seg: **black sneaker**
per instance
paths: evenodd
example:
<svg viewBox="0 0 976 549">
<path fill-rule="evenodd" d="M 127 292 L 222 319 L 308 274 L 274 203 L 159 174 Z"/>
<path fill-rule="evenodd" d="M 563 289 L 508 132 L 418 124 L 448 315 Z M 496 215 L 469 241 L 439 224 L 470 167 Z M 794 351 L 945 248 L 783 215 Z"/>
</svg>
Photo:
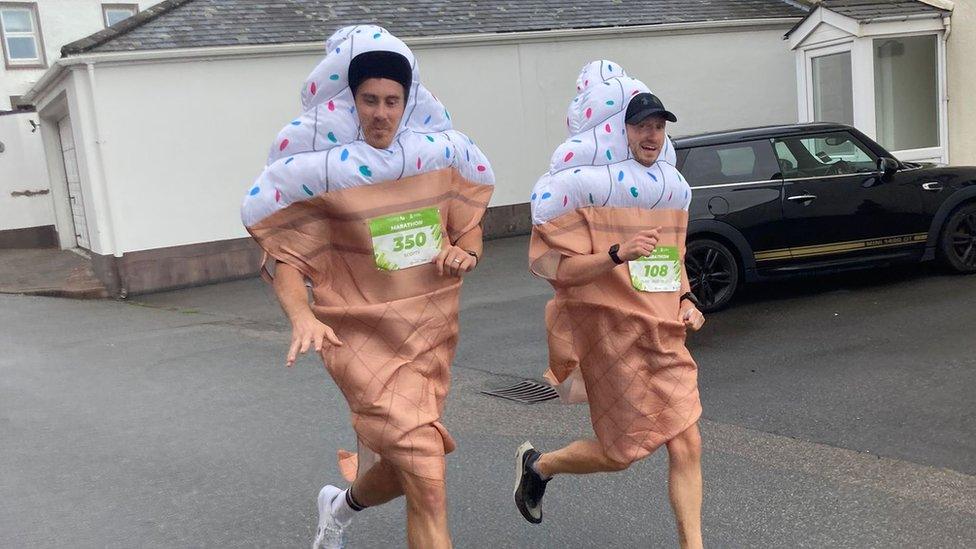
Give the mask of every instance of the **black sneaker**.
<svg viewBox="0 0 976 549">
<path fill-rule="evenodd" d="M 550 479 L 544 479 L 536 472 L 532 466 L 542 454 L 535 450 L 530 442 L 525 442 L 518 449 L 516 453 L 516 475 L 514 493 L 515 504 L 522 515 L 528 522 L 535 524 L 542 523 L 542 510 L 541 506 L 546 486 Z"/>
</svg>

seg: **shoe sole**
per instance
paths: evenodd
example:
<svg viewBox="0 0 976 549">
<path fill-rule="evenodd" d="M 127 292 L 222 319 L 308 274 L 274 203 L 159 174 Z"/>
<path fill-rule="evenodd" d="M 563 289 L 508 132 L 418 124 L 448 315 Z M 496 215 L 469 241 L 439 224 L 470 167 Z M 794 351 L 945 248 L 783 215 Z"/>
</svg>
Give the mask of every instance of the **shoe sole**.
<svg viewBox="0 0 976 549">
<path fill-rule="evenodd" d="M 542 521 L 541 517 L 537 518 L 533 517 L 522 501 L 519 500 L 518 493 L 524 471 L 524 458 L 526 453 L 534 448 L 530 442 L 526 441 L 516 450 L 515 481 L 513 492 L 513 499 L 521 515 L 529 522 L 533 524 L 538 524 Z"/>
</svg>

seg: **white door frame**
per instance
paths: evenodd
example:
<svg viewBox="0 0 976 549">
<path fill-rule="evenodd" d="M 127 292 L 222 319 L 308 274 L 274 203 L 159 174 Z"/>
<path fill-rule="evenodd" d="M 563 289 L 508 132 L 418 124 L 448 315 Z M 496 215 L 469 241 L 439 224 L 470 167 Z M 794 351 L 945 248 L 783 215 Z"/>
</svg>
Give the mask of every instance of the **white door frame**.
<svg viewBox="0 0 976 549">
<path fill-rule="evenodd" d="M 935 36 L 937 47 L 937 106 L 939 146 L 906 150 L 891 151 L 897 158 L 907 161 L 927 160 L 938 159 L 942 162 L 948 163 L 948 96 L 946 64 L 946 49 L 944 31 L 920 31 L 909 32 L 878 34 L 867 35 L 863 40 L 868 46 L 871 64 L 871 97 L 874 97 L 873 75 L 874 69 L 873 39 L 916 37 L 917 36 Z M 872 130 L 871 137 L 876 140 L 876 120 L 872 120 Z"/>
<path fill-rule="evenodd" d="M 75 246 L 85 249 L 91 249 L 91 241 L 88 220 L 87 198 L 82 187 L 80 169 L 77 152 L 77 142 L 73 131 L 74 127 L 70 115 L 66 115 L 57 120 L 59 139 L 59 149 L 65 175 L 64 184 L 67 190 L 68 204 L 71 215 L 71 233 L 75 238 Z M 76 185 L 77 189 L 77 195 L 72 197 L 71 183 L 68 179 L 68 171 L 67 166 L 68 160 L 63 137 L 62 126 L 65 122 L 71 139 L 70 153 L 77 179 Z M 80 227 L 78 221 L 79 216 L 82 221 Z"/>
<path fill-rule="evenodd" d="M 812 65 L 814 59 L 821 57 L 843 53 L 850 53 L 852 68 L 852 93 L 855 98 L 857 94 L 856 75 L 854 61 L 854 40 L 845 42 L 829 46 L 803 50 L 804 93 L 805 98 L 801 116 L 806 117 L 801 121 L 810 122 L 815 120 L 813 91 Z M 853 110 L 853 119 L 856 125 L 859 108 L 852 96 Z"/>
<path fill-rule="evenodd" d="M 47 165 L 52 204 L 55 214 L 55 225 L 58 236 L 60 249 L 72 249 L 77 245 L 67 189 L 67 183 L 60 143 L 58 121 L 68 115 L 67 98 L 65 92 L 58 97 L 53 100 L 50 105 L 39 111 L 41 137 L 44 145 L 45 159 Z"/>
</svg>

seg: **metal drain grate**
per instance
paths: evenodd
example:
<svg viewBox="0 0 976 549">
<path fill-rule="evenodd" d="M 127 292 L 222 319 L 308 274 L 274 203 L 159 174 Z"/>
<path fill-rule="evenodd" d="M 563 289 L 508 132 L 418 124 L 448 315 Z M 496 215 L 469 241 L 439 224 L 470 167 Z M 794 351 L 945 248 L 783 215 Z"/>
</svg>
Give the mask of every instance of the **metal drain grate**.
<svg viewBox="0 0 976 549">
<path fill-rule="evenodd" d="M 511 386 L 498 389 L 480 391 L 481 393 L 506 399 L 525 404 L 533 404 L 557 398 L 558 394 L 551 385 L 525 380 Z"/>
</svg>

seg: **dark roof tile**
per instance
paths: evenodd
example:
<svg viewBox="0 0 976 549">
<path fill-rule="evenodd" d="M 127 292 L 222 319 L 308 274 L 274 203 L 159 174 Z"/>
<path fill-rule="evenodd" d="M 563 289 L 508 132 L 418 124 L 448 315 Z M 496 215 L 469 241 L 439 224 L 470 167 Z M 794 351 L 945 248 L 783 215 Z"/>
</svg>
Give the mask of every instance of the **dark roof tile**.
<svg viewBox="0 0 976 549">
<path fill-rule="evenodd" d="M 669 23 L 803 17 L 807 12 L 798 2 L 785 0 L 620 0 L 463 0 L 167 0 L 127 20 L 62 48 L 62 56 L 90 52 L 109 52 L 200 47 L 248 44 L 267 44 L 323 41 L 338 28 L 349 24 L 376 23 L 403 37 L 410 37 L 664 24 Z"/>
</svg>

